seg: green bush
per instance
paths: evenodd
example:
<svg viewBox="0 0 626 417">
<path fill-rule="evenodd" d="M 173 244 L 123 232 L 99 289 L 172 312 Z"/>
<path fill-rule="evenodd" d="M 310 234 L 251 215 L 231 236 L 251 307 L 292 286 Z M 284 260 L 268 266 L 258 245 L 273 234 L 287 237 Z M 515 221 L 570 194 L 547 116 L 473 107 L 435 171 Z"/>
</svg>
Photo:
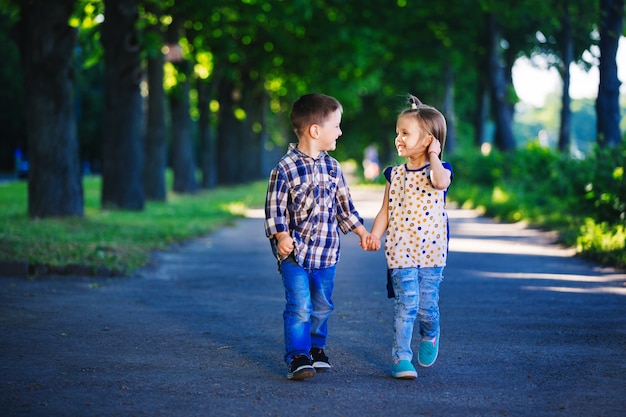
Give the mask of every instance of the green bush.
<svg viewBox="0 0 626 417">
<path fill-rule="evenodd" d="M 606 222 L 597 223 L 592 219 L 587 219 L 581 228 L 581 232 L 577 239 L 577 251 L 586 254 L 588 258 L 605 264 L 614 264 L 620 266 L 626 266 L 626 229 L 623 225 L 611 226 Z"/>
<path fill-rule="evenodd" d="M 614 149 L 596 149 L 584 159 L 573 158 L 540 146 L 536 143 L 529 143 L 525 148 L 507 153 L 493 151 L 486 156 L 477 151 L 467 151 L 449 158 L 455 170 L 455 183 L 449 197 L 463 206 L 479 208 L 489 215 L 505 221 L 517 221 L 524 220 L 535 226 L 556 230 L 560 232 L 561 242 L 576 247 L 580 255 L 613 266 L 626 267 L 626 250 L 624 246 L 624 230 L 626 226 L 626 179 L 623 174 L 626 163 L 626 143 Z"/>
</svg>

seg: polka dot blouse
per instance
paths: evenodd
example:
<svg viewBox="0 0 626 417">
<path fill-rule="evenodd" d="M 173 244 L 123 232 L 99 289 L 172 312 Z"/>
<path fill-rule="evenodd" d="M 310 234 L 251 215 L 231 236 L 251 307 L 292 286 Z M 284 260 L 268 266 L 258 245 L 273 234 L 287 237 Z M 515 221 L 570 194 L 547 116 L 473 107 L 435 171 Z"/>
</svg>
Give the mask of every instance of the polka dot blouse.
<svg viewBox="0 0 626 417">
<path fill-rule="evenodd" d="M 445 207 L 446 201 L 446 195 L 444 190 L 437 190 L 432 186 L 429 178 L 430 170 L 428 165 L 417 170 L 408 170 L 405 165 L 386 168 L 385 175 L 390 183 L 389 192 L 388 217 L 388 224 L 385 242 L 385 252 L 388 268 L 410 268 L 445 267 L 448 250 L 448 219 Z M 445 167 L 451 170 L 450 164 L 444 163 Z"/>
</svg>

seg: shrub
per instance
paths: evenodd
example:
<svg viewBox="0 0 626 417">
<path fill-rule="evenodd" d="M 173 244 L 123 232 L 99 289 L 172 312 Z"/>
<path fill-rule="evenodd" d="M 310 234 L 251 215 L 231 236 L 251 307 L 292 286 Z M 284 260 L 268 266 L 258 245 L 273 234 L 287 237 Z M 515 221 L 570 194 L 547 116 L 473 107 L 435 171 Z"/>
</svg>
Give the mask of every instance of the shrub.
<svg viewBox="0 0 626 417">
<path fill-rule="evenodd" d="M 451 199 L 464 206 L 482 208 L 486 214 L 507 221 L 525 220 L 534 225 L 557 230 L 560 234 L 562 242 L 576 247 L 581 255 L 609 265 L 626 267 L 626 250 L 624 246 L 626 222 L 626 179 L 623 174 L 626 163 L 626 143 L 612 149 L 596 149 L 584 159 L 576 159 L 540 146 L 536 143 L 530 143 L 525 147 L 514 152 L 505 153 L 494 151 L 484 156 L 477 150 L 467 151 L 449 158 L 455 170 L 454 184 L 449 195 Z"/>
</svg>

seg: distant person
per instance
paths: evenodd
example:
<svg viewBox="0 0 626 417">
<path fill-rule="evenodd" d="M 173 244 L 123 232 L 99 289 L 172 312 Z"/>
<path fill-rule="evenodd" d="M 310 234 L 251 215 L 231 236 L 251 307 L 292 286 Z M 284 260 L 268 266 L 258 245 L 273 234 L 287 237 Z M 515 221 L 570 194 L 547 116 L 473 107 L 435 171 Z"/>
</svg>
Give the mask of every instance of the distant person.
<svg viewBox="0 0 626 417">
<path fill-rule="evenodd" d="M 364 173 L 364 177 L 369 181 L 373 181 L 377 179 L 380 173 L 380 168 L 379 164 L 378 151 L 374 145 L 371 145 L 365 148 L 364 155 L 363 165 Z"/>
<path fill-rule="evenodd" d="M 340 240 L 339 229 L 345 234 L 352 231 L 360 237 L 360 244 L 365 250 L 365 241 L 370 236 L 354 206 L 339 163 L 326 152 L 336 148 L 336 141 L 342 134 L 340 127 L 343 107 L 335 98 L 321 94 L 308 94 L 299 98 L 292 106 L 290 117 L 298 142 L 290 144 L 287 152 L 270 173 L 265 208 L 265 230 L 277 259 L 285 290 L 286 304 L 283 315 L 284 321 L 285 361 L 288 365 L 288 379 L 299 380 L 315 376 L 316 372 L 328 370 L 331 366 L 325 352 L 328 333 L 328 319 L 334 308 L 332 297 L 336 267 L 339 258 Z"/>
<path fill-rule="evenodd" d="M 446 122 L 444 116 L 435 108 L 421 103 L 418 99 L 410 94 L 409 99 L 410 108 L 401 112 L 397 120 L 395 144 L 399 155 L 408 159 L 405 164 L 385 168 L 384 175 L 387 181 L 382 206 L 373 223 L 371 234 L 366 243 L 366 250 L 377 250 L 381 247 L 380 238 L 386 230 L 385 253 L 388 269 L 388 298 L 393 298 L 394 330 L 391 373 L 393 377 L 401 379 L 414 379 L 418 375 L 412 363 L 413 355 L 411 344 L 416 318 L 418 322 L 420 339 L 418 357 L 419 366 L 426 367 L 432 366 L 438 355 L 440 334 L 439 291 L 448 252 L 449 229 L 446 208 L 446 196 L 453 177 L 451 164 L 440 160 L 446 137 Z"/>
</svg>

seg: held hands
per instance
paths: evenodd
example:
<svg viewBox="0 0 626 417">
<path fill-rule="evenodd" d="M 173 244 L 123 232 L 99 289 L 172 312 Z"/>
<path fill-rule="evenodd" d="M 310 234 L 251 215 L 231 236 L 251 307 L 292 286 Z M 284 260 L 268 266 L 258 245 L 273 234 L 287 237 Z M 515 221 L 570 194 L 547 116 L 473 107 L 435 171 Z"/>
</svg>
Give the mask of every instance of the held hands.
<svg viewBox="0 0 626 417">
<path fill-rule="evenodd" d="M 360 238 L 359 244 L 363 250 L 368 251 L 374 251 L 380 249 L 380 243 L 379 239 L 367 231 L 367 230 L 363 225 L 359 225 L 356 229 L 353 230 Z"/>
<path fill-rule="evenodd" d="M 367 234 L 362 235 L 359 244 L 365 251 L 375 251 L 379 250 L 381 246 L 380 241 L 380 239 L 370 233 L 365 233 Z"/>
</svg>

